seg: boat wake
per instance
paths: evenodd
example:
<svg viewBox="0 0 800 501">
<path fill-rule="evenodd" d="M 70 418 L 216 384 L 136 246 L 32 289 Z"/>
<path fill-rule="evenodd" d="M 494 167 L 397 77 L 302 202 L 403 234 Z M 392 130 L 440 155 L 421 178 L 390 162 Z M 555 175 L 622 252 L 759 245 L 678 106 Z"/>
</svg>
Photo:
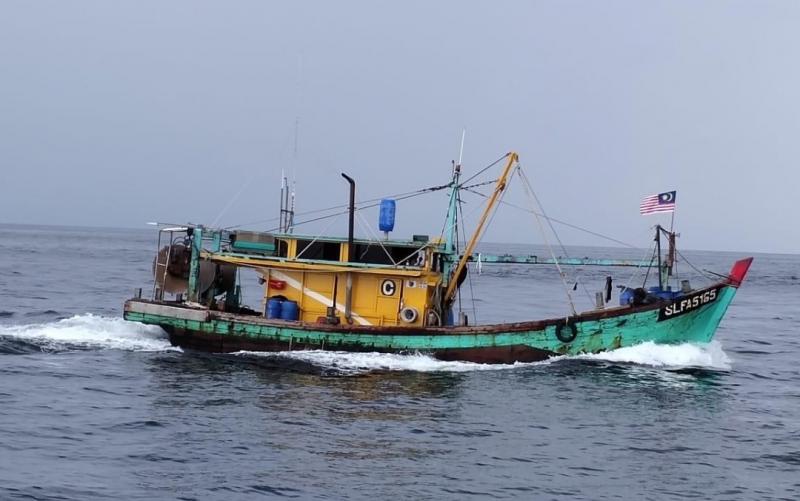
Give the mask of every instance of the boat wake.
<svg viewBox="0 0 800 501">
<path fill-rule="evenodd" d="M 603 353 L 580 355 L 566 358 L 582 360 L 593 360 L 617 363 L 625 363 L 673 370 L 690 369 L 705 369 L 719 371 L 726 371 L 731 369 L 731 361 L 717 340 L 707 344 L 696 344 L 686 343 L 678 345 L 664 345 L 648 342 Z"/>
<path fill-rule="evenodd" d="M 121 318 L 112 318 L 88 314 L 82 314 L 58 321 L 36 324 L 0 326 L 0 353 L 19 353 L 43 351 L 61 351 L 99 349 L 112 349 L 130 351 L 158 352 L 178 349 L 171 346 L 164 331 L 160 327 L 147 325 L 126 321 Z"/>
<path fill-rule="evenodd" d="M 535 364 L 503 364 L 493 365 L 451 361 L 441 361 L 424 354 L 410 354 L 406 355 L 369 352 L 361 353 L 334 351 L 310 350 L 301 351 L 269 352 L 240 351 L 234 355 L 245 357 L 260 357 L 298 361 L 323 369 L 323 372 L 345 375 L 351 375 L 378 372 L 406 371 L 411 372 L 465 372 L 485 370 L 506 370 Z"/>
<path fill-rule="evenodd" d="M 358 353 L 315 350 L 282 352 L 236 352 L 235 357 L 269 358 L 276 361 L 301 362 L 322 369 L 323 373 L 351 375 L 379 372 L 407 371 L 412 372 L 459 372 L 509 370 L 568 362 L 583 361 L 595 363 L 627 364 L 666 370 L 701 369 L 719 371 L 731 370 L 731 361 L 717 341 L 705 344 L 660 345 L 650 342 L 598 354 L 556 357 L 542 362 L 491 365 L 466 362 L 441 361 L 424 354 L 412 354 Z M 36 324 L 0 326 L 0 353 L 60 352 L 74 350 L 109 349 L 130 351 L 157 352 L 181 350 L 171 346 L 164 331 L 159 327 L 90 314 L 82 314 L 58 321 Z"/>
<path fill-rule="evenodd" d="M 466 362 L 440 361 L 423 354 L 411 354 L 407 355 L 376 353 L 356 353 L 314 350 L 273 353 L 269 352 L 238 352 L 234 355 L 245 357 L 263 357 L 304 362 L 335 374 L 350 375 L 378 372 L 404 371 L 413 372 L 461 372 L 503 370 L 510 370 L 576 361 L 606 362 L 613 364 L 627 364 L 666 370 L 678 370 L 697 369 L 717 371 L 729 371 L 732 363 L 717 340 L 705 345 L 696 344 L 662 345 L 648 342 L 603 353 L 572 356 L 559 356 L 541 362 L 491 365 Z"/>
</svg>

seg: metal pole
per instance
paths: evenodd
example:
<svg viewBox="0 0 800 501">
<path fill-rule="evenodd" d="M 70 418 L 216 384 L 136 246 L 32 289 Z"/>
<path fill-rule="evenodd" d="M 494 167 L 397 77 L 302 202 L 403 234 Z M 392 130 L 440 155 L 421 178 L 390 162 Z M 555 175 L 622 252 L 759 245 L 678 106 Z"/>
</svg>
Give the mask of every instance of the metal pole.
<svg viewBox="0 0 800 501">
<path fill-rule="evenodd" d="M 348 237 L 348 262 L 352 262 L 353 250 L 354 228 L 355 196 L 355 181 L 345 173 L 341 173 L 342 177 L 346 179 L 350 184 L 349 205 Z"/>
<path fill-rule="evenodd" d="M 354 224 L 355 202 L 355 181 L 350 177 L 344 173 L 340 174 L 350 183 L 349 208 L 348 237 L 348 262 L 352 262 L 354 251 Z M 352 325 L 352 273 L 347 271 L 346 277 L 345 319 Z"/>
<path fill-rule="evenodd" d="M 154 269 L 152 300 L 158 299 L 156 294 L 157 288 L 157 280 L 160 262 L 159 259 L 160 249 L 162 230 L 159 228 L 156 253 L 156 257 Z"/>
<path fill-rule="evenodd" d="M 660 240 L 661 232 L 661 226 L 656 224 L 656 242 L 658 258 L 658 271 L 659 289 L 663 291 L 662 271 L 661 248 L 661 238 Z"/>
</svg>

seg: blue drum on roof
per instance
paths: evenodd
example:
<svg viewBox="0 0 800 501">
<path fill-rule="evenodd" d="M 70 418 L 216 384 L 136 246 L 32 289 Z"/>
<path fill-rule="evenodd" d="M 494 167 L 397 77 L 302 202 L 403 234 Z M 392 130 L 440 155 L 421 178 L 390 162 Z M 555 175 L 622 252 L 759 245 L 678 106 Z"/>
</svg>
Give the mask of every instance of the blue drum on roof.
<svg viewBox="0 0 800 501">
<path fill-rule="evenodd" d="M 379 222 L 379 227 L 380 231 L 387 232 L 393 231 L 395 223 L 396 205 L 396 201 L 392 199 L 382 199 L 380 203 Z"/>
<path fill-rule="evenodd" d="M 266 310 L 266 317 L 269 319 L 277 319 L 281 318 L 282 306 L 285 300 L 277 298 L 272 298 L 267 301 Z"/>
<path fill-rule="evenodd" d="M 289 300 L 285 300 L 287 301 L 283 301 L 281 308 L 280 317 L 283 320 L 291 321 L 295 321 L 299 319 L 299 308 L 297 302 Z"/>
</svg>

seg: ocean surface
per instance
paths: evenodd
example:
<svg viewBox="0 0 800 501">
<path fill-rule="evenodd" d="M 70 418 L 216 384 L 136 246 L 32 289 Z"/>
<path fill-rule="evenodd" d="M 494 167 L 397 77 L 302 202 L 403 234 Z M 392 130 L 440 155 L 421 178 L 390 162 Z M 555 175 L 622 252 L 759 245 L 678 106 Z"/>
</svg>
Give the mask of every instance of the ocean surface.
<svg viewBox="0 0 800 501">
<path fill-rule="evenodd" d="M 141 286 L 147 296 L 152 286 L 150 269 L 156 244 L 154 231 L 0 225 L 0 499 L 53 500 L 144 499 L 224 500 L 276 498 L 327 499 L 800 499 L 800 256 L 757 254 L 750 273 L 711 344 L 670 346 L 640 345 L 600 355 L 560 358 L 540 363 L 494 366 L 436 361 L 424 355 L 407 356 L 313 352 L 228 354 L 201 354 L 172 348 L 161 329 L 122 321 L 121 304 Z M 568 312 L 564 285 L 550 266 L 484 266 L 481 273 L 465 284 L 462 305 L 472 319 L 483 323 L 560 315 Z M 584 310 L 609 273 L 622 285 L 643 270 L 567 269 L 582 284 L 571 294 Z M 680 262 L 678 272 L 699 286 L 705 269 L 725 274 L 739 253 L 684 252 L 699 272 Z M 612 249 L 567 249 L 573 257 L 613 255 Z M 245 301 L 259 308 L 258 289 L 246 289 Z M 623 251 L 621 257 L 643 258 L 642 251 Z M 543 250 L 512 246 L 511 252 L 530 253 Z"/>
</svg>

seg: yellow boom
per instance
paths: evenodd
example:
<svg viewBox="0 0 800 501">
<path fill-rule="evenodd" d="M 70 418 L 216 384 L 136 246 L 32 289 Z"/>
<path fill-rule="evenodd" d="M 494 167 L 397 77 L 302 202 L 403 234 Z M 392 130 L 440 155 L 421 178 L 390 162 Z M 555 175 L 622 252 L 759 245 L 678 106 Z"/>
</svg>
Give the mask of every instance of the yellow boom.
<svg viewBox="0 0 800 501">
<path fill-rule="evenodd" d="M 452 301 L 455 295 L 458 280 L 457 280 L 467 263 L 482 234 L 484 227 L 489 215 L 496 204 L 500 195 L 504 190 L 511 172 L 518 159 L 517 153 L 511 152 L 508 156 L 508 161 L 500 177 L 496 182 L 494 191 L 489 199 L 479 222 L 467 245 L 450 281 L 444 297 L 446 304 Z"/>
</svg>

